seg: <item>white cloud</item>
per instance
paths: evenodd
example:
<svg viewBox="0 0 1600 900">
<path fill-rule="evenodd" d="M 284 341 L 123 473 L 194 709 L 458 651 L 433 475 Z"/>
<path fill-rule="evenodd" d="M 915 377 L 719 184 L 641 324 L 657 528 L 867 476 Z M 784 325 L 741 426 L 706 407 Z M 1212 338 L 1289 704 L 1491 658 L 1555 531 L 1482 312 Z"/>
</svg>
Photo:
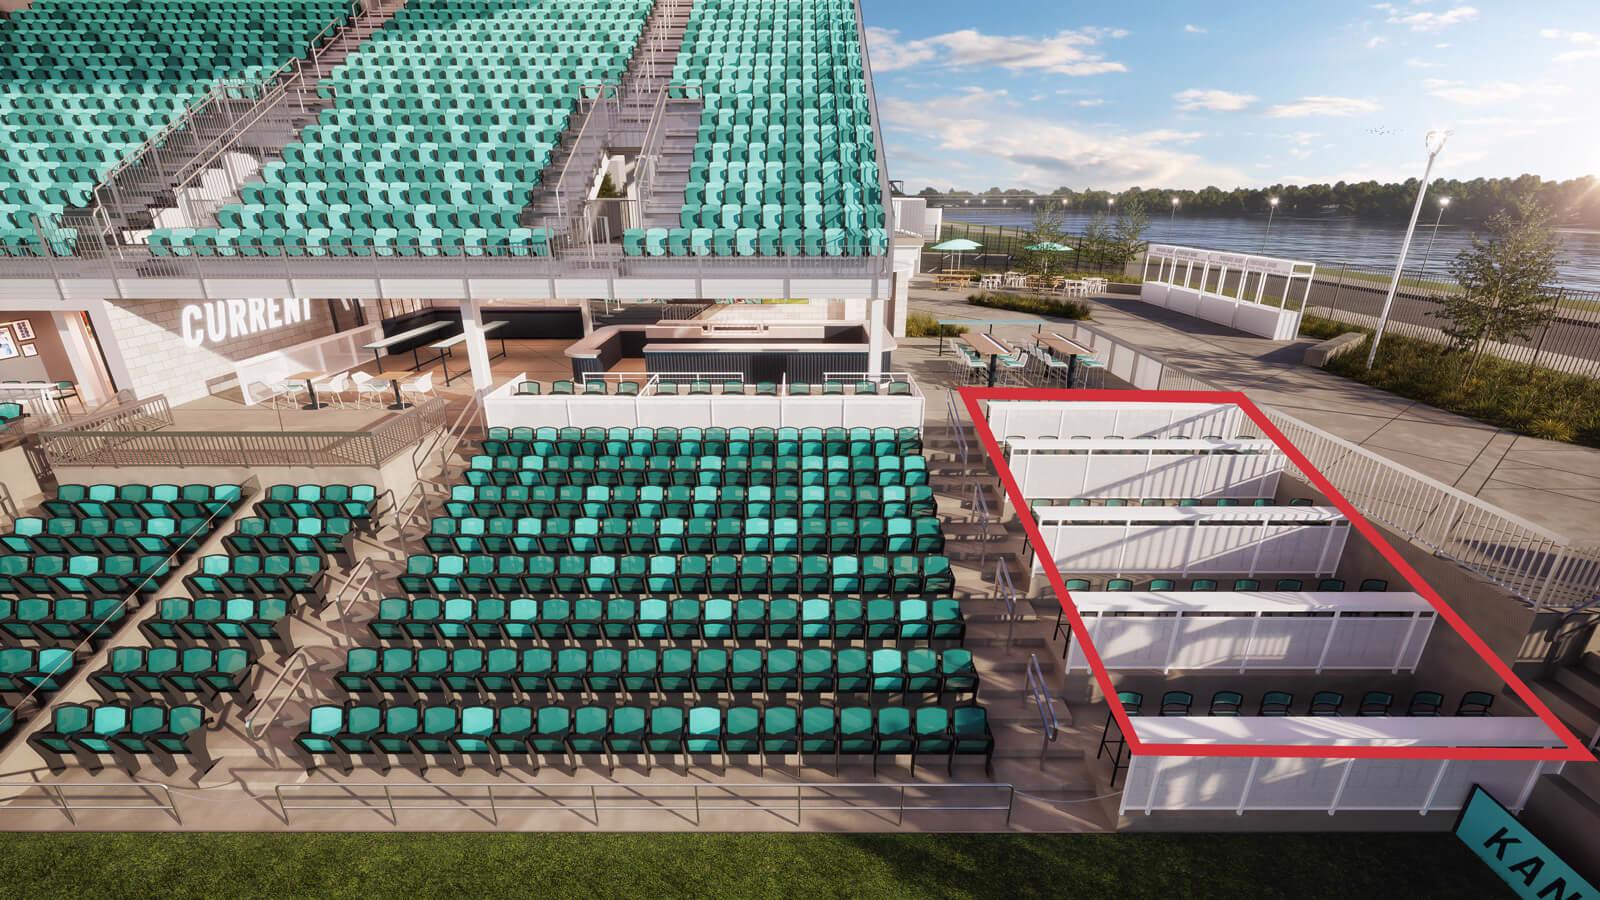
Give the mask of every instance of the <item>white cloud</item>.
<svg viewBox="0 0 1600 900">
<path fill-rule="evenodd" d="M 913 133 L 940 149 L 942 158 L 976 157 L 982 185 L 966 185 L 981 188 L 997 183 L 1049 190 L 1064 184 L 1088 184 L 1115 190 L 1140 184 L 1185 187 L 1245 183 L 1240 170 L 1210 162 L 1182 146 L 1204 136 L 1198 132 L 1172 130 L 1117 132 L 1102 127 L 1086 128 L 1044 116 L 1037 107 L 1021 108 L 990 91 L 972 91 L 935 106 L 896 98 L 887 99 L 880 105 L 888 130 Z M 921 173 L 914 168 L 905 177 L 915 181 L 920 176 L 943 184 L 948 167 L 942 163 Z"/>
<path fill-rule="evenodd" d="M 1596 58 L 1600 58 L 1600 37 L 1590 32 L 1547 29 L 1539 31 L 1541 37 L 1550 40 L 1555 40 L 1569 45 L 1573 48 L 1562 52 L 1554 57 L 1555 61 L 1564 63 Z"/>
<path fill-rule="evenodd" d="M 1431 78 L 1423 82 L 1424 89 L 1432 96 L 1462 105 L 1477 106 L 1503 104 L 1528 98 L 1558 96 L 1566 92 L 1564 87 L 1547 82 L 1525 83 L 1501 81 L 1470 84 L 1460 81 Z"/>
<path fill-rule="evenodd" d="M 1197 34 L 1204 34 L 1209 30 L 1205 27 L 1193 24 L 1186 24 L 1183 29 L 1186 33 Z"/>
<path fill-rule="evenodd" d="M 1381 109 L 1378 103 L 1367 99 L 1330 96 L 1304 96 L 1293 102 L 1274 106 L 1268 109 L 1267 115 L 1276 118 L 1299 118 L 1319 116 L 1344 117 L 1359 115 L 1375 112 Z"/>
<path fill-rule="evenodd" d="M 1375 49 L 1387 43 L 1388 39 L 1382 36 L 1373 36 L 1366 41 L 1365 46 L 1368 49 Z"/>
<path fill-rule="evenodd" d="M 1127 71 L 1125 64 L 1106 58 L 1098 48 L 1103 40 L 1126 37 L 1127 30 L 1092 28 L 1062 31 L 1051 37 L 1035 38 L 1020 36 L 988 35 L 974 29 L 964 29 L 921 39 L 902 40 L 897 30 L 869 27 L 866 31 L 875 71 L 891 71 L 931 63 L 950 66 L 992 66 L 1014 71 L 1040 70 L 1062 75 L 1083 76 Z"/>
<path fill-rule="evenodd" d="M 1403 10 L 1390 3 L 1377 3 L 1373 8 L 1386 13 L 1387 24 L 1404 26 L 1418 32 L 1436 31 L 1473 20 L 1479 17 L 1479 11 L 1473 6 L 1459 6 L 1440 12 L 1426 10 L 1414 11 Z"/>
<path fill-rule="evenodd" d="M 1214 89 L 1191 88 L 1172 95 L 1179 110 L 1190 111 L 1204 110 L 1233 112 L 1243 110 L 1256 102 L 1259 98 L 1253 95 Z"/>
<path fill-rule="evenodd" d="M 1317 138 L 1322 136 L 1319 132 L 1298 131 L 1288 135 L 1290 146 L 1287 154 L 1296 159 L 1305 159 L 1312 155 L 1311 143 Z"/>
<path fill-rule="evenodd" d="M 1102 106 L 1107 102 L 1101 98 L 1090 98 L 1077 101 L 1076 105 L 1080 107 L 1089 108 Z"/>
</svg>

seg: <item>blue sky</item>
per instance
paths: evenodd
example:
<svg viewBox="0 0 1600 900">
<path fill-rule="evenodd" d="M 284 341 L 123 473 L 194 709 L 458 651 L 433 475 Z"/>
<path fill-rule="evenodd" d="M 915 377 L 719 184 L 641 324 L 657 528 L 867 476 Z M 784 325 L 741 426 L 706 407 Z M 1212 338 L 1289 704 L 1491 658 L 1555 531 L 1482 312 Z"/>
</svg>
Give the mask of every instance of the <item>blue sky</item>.
<svg viewBox="0 0 1600 900">
<path fill-rule="evenodd" d="M 1561 179 L 1600 172 L 1600 3 L 1594 0 L 1336 2 L 1332 0 L 1076 3 L 1053 0 L 863 0 L 892 177 L 920 187 L 1102 188 L 1235 186 L 1416 177 L 1424 162 L 1423 136 L 1431 127 L 1454 130 L 1435 174 L 1459 178 L 1532 174 Z"/>
</svg>

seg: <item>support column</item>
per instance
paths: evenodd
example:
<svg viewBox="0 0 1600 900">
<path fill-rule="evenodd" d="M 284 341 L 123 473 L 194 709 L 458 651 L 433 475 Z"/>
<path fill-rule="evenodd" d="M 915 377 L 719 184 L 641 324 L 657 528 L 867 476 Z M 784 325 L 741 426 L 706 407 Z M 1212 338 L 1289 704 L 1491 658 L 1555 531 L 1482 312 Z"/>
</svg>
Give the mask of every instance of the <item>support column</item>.
<svg viewBox="0 0 1600 900">
<path fill-rule="evenodd" d="M 868 367 L 866 372 L 874 377 L 883 373 L 883 357 L 885 328 L 885 300 L 880 297 L 867 300 Z"/>
<path fill-rule="evenodd" d="M 583 335 L 586 337 L 592 334 L 594 330 L 592 311 L 592 301 L 588 299 L 584 299 L 579 306 L 582 325 Z"/>
<path fill-rule="evenodd" d="M 91 408 L 109 399 L 111 380 L 101 360 L 98 348 L 94 347 L 80 318 L 80 312 L 52 312 L 54 325 L 74 374 L 74 380 L 85 408 Z"/>
<path fill-rule="evenodd" d="M 102 301 L 86 303 L 86 310 L 103 354 L 103 358 L 112 382 L 113 390 L 124 389 L 135 389 L 133 378 L 122 353 L 122 348 L 112 324 L 107 301 Z"/>
<path fill-rule="evenodd" d="M 483 331 L 481 308 L 481 301 L 469 298 L 461 301 L 463 329 L 474 389 L 482 391 L 493 386 L 493 379 L 486 340 Z"/>
</svg>

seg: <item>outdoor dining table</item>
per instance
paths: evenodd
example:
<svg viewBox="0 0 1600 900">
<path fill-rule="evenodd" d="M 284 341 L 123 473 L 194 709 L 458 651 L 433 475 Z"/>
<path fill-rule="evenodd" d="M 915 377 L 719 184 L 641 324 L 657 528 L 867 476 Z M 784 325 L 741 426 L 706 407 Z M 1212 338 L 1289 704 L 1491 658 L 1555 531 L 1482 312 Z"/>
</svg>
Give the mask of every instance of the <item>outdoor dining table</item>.
<svg viewBox="0 0 1600 900">
<path fill-rule="evenodd" d="M 1002 286 L 1003 282 L 1002 276 L 997 274 L 984 274 L 980 280 L 980 287 L 985 289 L 998 288 Z"/>
<path fill-rule="evenodd" d="M 332 373 L 315 370 L 308 370 L 291 374 L 286 377 L 291 381 L 305 381 L 308 393 L 308 403 L 301 407 L 307 410 L 314 410 L 323 408 L 329 405 L 318 401 L 315 384 L 316 380 L 321 379 Z"/>
<path fill-rule="evenodd" d="M 364 349 L 372 351 L 380 374 L 384 371 L 381 359 L 380 351 L 404 342 L 447 327 L 453 323 L 447 322 L 434 322 L 362 345 Z M 418 353 L 419 345 L 412 347 L 414 362 L 413 371 L 420 368 L 422 364 Z"/>
<path fill-rule="evenodd" d="M 961 335 L 962 341 L 980 355 L 988 357 L 987 387 L 995 387 L 999 355 L 1010 356 L 1015 352 L 1006 344 L 989 333 L 968 332 Z"/>
</svg>

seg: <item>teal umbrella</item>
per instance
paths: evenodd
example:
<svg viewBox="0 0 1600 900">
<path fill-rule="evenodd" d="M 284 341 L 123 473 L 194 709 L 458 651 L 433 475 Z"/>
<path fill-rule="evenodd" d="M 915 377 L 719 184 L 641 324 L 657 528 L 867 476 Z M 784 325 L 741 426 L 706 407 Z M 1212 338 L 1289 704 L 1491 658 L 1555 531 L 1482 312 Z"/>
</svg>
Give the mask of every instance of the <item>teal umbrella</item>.
<svg viewBox="0 0 1600 900">
<path fill-rule="evenodd" d="M 1025 251 L 1047 253 L 1052 253 L 1071 252 L 1073 248 L 1051 241 L 1045 241 L 1024 247 Z M 1045 274 L 1048 274 L 1049 268 L 1049 262 L 1047 257 L 1044 268 Z"/>
<path fill-rule="evenodd" d="M 939 252 L 954 253 L 956 257 L 955 267 L 959 269 L 961 253 L 974 251 L 982 249 L 982 245 L 969 239 L 958 238 L 945 241 L 930 248 L 930 249 Z"/>
</svg>

